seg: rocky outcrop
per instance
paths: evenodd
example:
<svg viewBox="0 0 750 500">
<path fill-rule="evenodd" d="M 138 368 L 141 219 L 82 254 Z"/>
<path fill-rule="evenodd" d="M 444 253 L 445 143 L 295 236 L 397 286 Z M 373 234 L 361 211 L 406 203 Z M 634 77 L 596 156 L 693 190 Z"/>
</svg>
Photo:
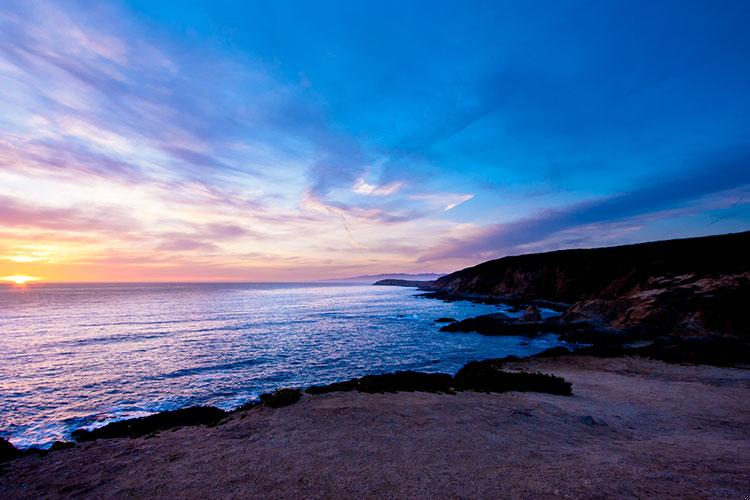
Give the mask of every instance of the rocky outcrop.
<svg viewBox="0 0 750 500">
<path fill-rule="evenodd" d="M 451 375 L 438 373 L 427 373 L 411 371 L 398 371 L 392 373 L 369 375 L 347 381 L 309 387 L 306 392 L 310 394 L 322 394 L 326 393 L 356 390 L 360 392 L 371 393 L 400 392 L 450 392 L 453 384 L 453 379 Z"/>
<path fill-rule="evenodd" d="M 540 321 L 531 307 L 519 320 L 488 315 L 447 325 L 443 331 L 473 331 L 490 335 L 533 335 L 544 332 L 561 334 L 565 340 L 604 345 L 622 344 L 668 338 L 675 345 L 687 346 L 684 341 L 692 338 L 692 345 L 705 345 L 722 340 L 721 346 L 731 342 L 740 347 L 739 352 L 750 351 L 750 316 L 744 309 L 750 290 L 750 232 L 727 235 L 657 242 L 598 249 L 568 250 L 503 258 L 450 274 L 437 280 L 433 286 L 435 296 L 475 298 L 490 301 L 567 303 L 564 313 L 559 319 Z M 681 347 L 673 352 L 688 352 Z"/>
<path fill-rule="evenodd" d="M 501 313 L 493 313 L 455 322 L 442 327 L 439 331 L 463 333 L 474 332 L 489 336 L 519 336 L 534 337 L 546 334 L 558 334 L 562 340 L 575 343 L 590 343 L 594 341 L 598 343 L 615 343 L 635 339 L 634 335 L 620 330 L 609 328 L 585 321 L 566 321 L 559 318 L 552 318 L 540 321 L 527 321 L 511 318 Z"/>
<path fill-rule="evenodd" d="M 398 371 L 394 373 L 379 375 L 368 375 L 358 379 L 356 386 L 357 391 L 369 393 L 396 392 L 400 391 L 409 392 L 421 391 L 422 392 L 450 392 L 453 381 L 452 375 L 437 373 L 425 373 L 410 371 Z"/>
<path fill-rule="evenodd" d="M 527 322 L 538 322 L 542 320 L 541 314 L 537 307 L 532 304 L 525 309 L 523 314 L 520 319 L 520 321 Z"/>
<path fill-rule="evenodd" d="M 58 441 L 54 441 L 49 449 L 49 451 L 56 451 L 68 449 L 72 448 L 76 446 L 75 443 L 71 442 L 56 440 Z"/>
<path fill-rule="evenodd" d="M 313 395 L 356 390 L 365 393 L 421 392 L 452 393 L 456 390 L 478 390 L 491 392 L 528 391 L 546 392 L 554 394 L 570 394 L 570 384 L 559 378 L 541 374 L 505 372 L 499 369 L 505 359 L 469 363 L 455 376 L 443 373 L 429 373 L 406 371 L 364 376 L 346 381 L 308 387 L 304 392 Z M 302 392 L 295 388 L 283 388 L 260 396 L 260 402 L 251 401 L 230 412 L 208 406 L 199 406 L 161 412 L 153 415 L 110 423 L 100 428 L 91 430 L 80 429 L 73 431 L 72 436 L 78 443 L 100 439 L 129 437 L 135 438 L 182 426 L 215 425 L 231 415 L 265 406 L 271 408 L 280 408 L 297 403 L 302 398 Z M 0 462 L 11 459 L 26 453 L 36 453 L 47 454 L 45 450 L 32 449 L 22 452 L 0 437 Z M 49 451 L 61 450 L 73 447 L 74 443 L 56 441 Z M 561 383 L 567 386 L 567 392 L 559 388 Z M 493 366 L 491 370 L 482 367 L 489 363 Z"/>
<path fill-rule="evenodd" d="M 468 363 L 455 375 L 455 385 L 458 390 L 475 390 L 491 392 L 506 392 L 510 391 L 527 392 L 543 392 L 558 395 L 572 395 L 572 385 L 561 377 L 540 373 L 518 372 L 510 372 L 501 370 L 505 360 L 499 359 L 495 360 L 476 361 Z"/>
<path fill-rule="evenodd" d="M 207 425 L 215 425 L 229 414 L 221 409 L 209 406 L 197 406 L 181 409 L 161 412 L 153 415 L 110 423 L 100 428 L 90 430 L 78 429 L 72 433 L 72 437 L 78 442 L 90 441 L 102 438 L 139 437 L 159 431 L 184 426 Z"/>
<path fill-rule="evenodd" d="M 0 437 L 0 463 L 13 459 L 20 456 L 21 452 L 14 445 L 8 441 Z"/>
<path fill-rule="evenodd" d="M 508 358 L 471 362 L 466 365 L 454 376 L 443 373 L 428 373 L 405 371 L 375 375 L 369 375 L 359 378 L 327 385 L 312 386 L 305 391 L 310 394 L 323 394 L 332 392 L 349 391 L 355 390 L 367 393 L 413 392 L 452 393 L 456 391 L 474 390 L 490 392 L 529 391 L 550 393 L 560 395 L 571 395 L 571 384 L 559 377 L 537 373 L 513 372 L 503 371 L 502 366 L 506 361 L 518 359 L 510 357 Z"/>
<path fill-rule="evenodd" d="M 281 388 L 272 393 L 262 394 L 260 397 L 261 402 L 266 406 L 273 408 L 279 408 L 291 405 L 299 401 L 301 397 L 301 390 L 294 388 Z"/>
</svg>

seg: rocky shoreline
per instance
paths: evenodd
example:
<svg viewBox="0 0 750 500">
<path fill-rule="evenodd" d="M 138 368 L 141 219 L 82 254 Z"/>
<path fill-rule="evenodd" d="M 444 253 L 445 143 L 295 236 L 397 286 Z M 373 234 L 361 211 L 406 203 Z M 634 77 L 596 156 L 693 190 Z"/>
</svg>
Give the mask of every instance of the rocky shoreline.
<svg viewBox="0 0 750 500">
<path fill-rule="evenodd" d="M 742 497 L 750 483 L 750 449 L 747 392 L 750 387 L 746 370 L 698 365 L 687 366 L 631 357 L 601 358 L 553 353 L 524 360 L 502 359 L 502 371 L 510 373 L 553 373 L 573 384 L 573 395 L 563 396 L 542 392 L 426 391 L 425 380 L 413 377 L 409 383 L 417 391 L 364 392 L 348 385 L 323 393 L 298 392 L 296 403 L 274 407 L 288 400 L 288 396 L 238 410 L 215 424 L 186 426 L 131 437 L 86 441 L 48 455 L 25 454 L 0 466 L 0 490 L 5 498 L 333 498 L 519 498 Z M 445 390 L 446 378 L 431 377 L 426 386 Z M 391 389 L 397 379 L 386 377 L 378 381 Z M 371 382 L 356 379 L 367 387 Z"/>
<path fill-rule="evenodd" d="M 75 442 L 57 441 L 48 449 L 31 448 L 23 450 L 16 449 L 8 440 L 0 438 L 0 463 L 27 455 L 45 455 L 50 452 L 67 449 L 81 443 L 102 439 L 123 438 L 137 438 L 176 428 L 188 426 L 215 426 L 234 414 L 247 411 L 257 407 L 281 408 L 298 402 L 303 393 L 313 395 L 353 391 L 368 393 L 423 392 L 454 394 L 461 391 L 476 391 L 492 393 L 502 393 L 511 391 L 532 392 L 541 392 L 558 395 L 572 395 L 572 388 L 570 383 L 559 377 L 537 372 L 508 372 L 503 370 L 504 363 L 518 359 L 510 356 L 508 358 L 473 361 L 463 367 L 455 374 L 403 371 L 370 375 L 325 385 L 313 385 L 303 390 L 298 388 L 282 388 L 272 393 L 262 394 L 258 400 L 253 400 L 229 412 L 212 406 L 197 406 L 160 412 L 148 416 L 116 421 L 91 430 L 77 429 L 71 435 Z"/>
<path fill-rule="evenodd" d="M 523 313 L 518 319 L 501 313 L 487 314 L 459 321 L 452 318 L 438 318 L 435 322 L 444 324 L 439 331 L 497 336 L 533 336 L 555 333 L 572 348 L 555 348 L 531 357 L 545 358 L 565 355 L 606 357 L 638 356 L 674 363 L 689 363 L 722 366 L 750 366 L 750 323 L 741 306 L 750 294 L 750 232 L 736 234 L 586 250 L 570 250 L 503 258 L 450 274 L 431 282 L 386 279 L 374 285 L 418 287 L 422 297 L 447 301 L 466 300 L 483 303 L 510 305 Z M 541 374 L 508 375 L 499 368 L 512 358 L 469 363 L 455 375 L 409 372 L 375 375 L 306 389 L 306 394 L 320 394 L 339 391 L 380 392 L 417 391 L 440 392 L 475 390 L 494 392 L 533 390 L 558 394 L 571 393 L 564 380 Z M 76 429 L 71 436 L 78 442 L 115 437 L 136 437 L 181 426 L 214 425 L 233 414 L 214 407 L 193 407 L 157 413 L 147 417 L 114 422 L 93 430 Z M 239 407 L 240 412 L 261 405 L 277 408 L 299 401 L 301 390 L 285 388 Z M 28 454 L 41 454 L 75 446 L 70 442 L 55 442 L 49 450 L 16 450 L 10 442 L 0 439 L 0 462 Z M 559 316 L 543 319 L 539 311 L 540 306 L 557 311 Z M 465 377 L 466 371 L 472 367 L 481 374 Z"/>
<path fill-rule="evenodd" d="M 605 356 L 638 355 L 666 361 L 731 366 L 750 366 L 750 316 L 744 310 L 750 291 L 750 232 L 726 235 L 656 242 L 607 248 L 559 251 L 502 258 L 453 273 L 428 283 L 381 281 L 375 285 L 418 286 L 423 297 L 449 301 L 466 300 L 484 303 L 504 303 L 528 311 L 520 318 L 512 318 L 500 313 L 490 314 L 453 322 L 440 329 L 446 332 L 474 332 L 485 335 L 512 335 L 533 336 L 552 332 L 573 345 L 584 345 L 584 354 Z M 536 307 L 548 307 L 561 313 L 559 317 L 542 320 Z"/>
<path fill-rule="evenodd" d="M 377 482 L 386 475 L 399 496 L 413 497 L 418 483 L 420 496 L 445 496 L 449 483 L 419 481 L 437 466 L 456 483 L 472 478 L 460 491 L 495 496 L 502 484 L 514 495 L 646 495 L 678 492 L 712 496 L 740 494 L 750 477 L 740 465 L 750 459 L 750 423 L 747 419 L 747 371 L 729 367 L 750 367 L 750 328 L 743 307 L 750 294 L 750 233 L 590 250 L 575 250 L 506 258 L 478 265 L 427 283 L 387 280 L 375 284 L 420 287 L 425 298 L 513 305 L 519 317 L 496 313 L 461 320 L 436 318 L 444 333 L 525 336 L 555 333 L 572 348 L 556 347 L 523 359 L 511 357 L 470 362 L 454 374 L 405 371 L 372 375 L 324 385 L 276 390 L 229 412 L 213 407 L 190 407 L 112 423 L 93 430 L 76 430 L 72 435 L 76 442 L 55 442 L 49 450 L 19 450 L 0 438 L 0 484 L 11 498 L 70 495 L 122 496 L 124 492 L 110 487 L 121 475 L 120 467 L 135 467 L 131 453 L 166 476 L 153 476 L 150 469 L 138 469 L 145 479 L 130 481 L 124 496 L 162 495 L 178 488 L 191 498 L 218 492 L 218 496 L 258 494 L 283 498 L 326 491 L 332 496 L 383 496 Z M 229 467 L 234 461 L 260 467 L 258 452 L 242 444 L 252 433 L 271 441 L 253 443 L 292 471 L 346 470 L 341 481 L 327 476 L 322 484 L 300 472 L 285 476 L 269 469 L 268 479 Z M 346 455 L 350 441 L 375 427 L 383 433 L 367 444 L 380 459 L 359 458 L 362 470 L 347 470 Z M 181 465 L 181 472 L 204 476 L 207 470 L 224 479 L 215 485 L 211 475 L 198 484 L 170 475 L 164 466 L 198 449 L 204 458 Z M 435 463 L 434 450 L 459 435 L 455 446 L 465 465 Z M 297 455 L 286 455 L 287 432 L 300 439 L 300 425 L 311 435 Z M 531 481 L 528 474 L 512 480 L 512 466 L 546 471 L 541 483 Z M 399 446 L 407 442 L 425 463 L 404 462 Z M 597 470 L 611 480 L 594 486 L 595 479 L 582 480 L 580 470 Z M 383 457 L 419 475 L 404 481 L 401 470 L 383 469 Z M 486 460 L 493 473 L 456 472 Z M 520 449 L 531 450 L 520 462 L 509 462 L 504 456 Z M 89 469 L 96 481 L 71 475 L 67 468 Z M 605 461 L 625 449 L 632 450 L 612 469 Z M 570 451 L 559 439 L 565 435 L 577 436 Z M 540 307 L 557 310 L 558 316 L 543 319 Z M 550 491 L 556 476 L 567 479 L 563 487 Z M 590 462 L 577 448 L 592 444 Z M 653 439 L 664 441 L 666 448 L 642 444 Z M 50 452 L 62 458 L 53 462 L 42 458 Z M 276 410 L 285 411 L 286 419 L 274 420 Z M 418 413 L 422 404 L 431 405 L 428 413 Z M 363 409 L 352 422 L 352 408 Z M 321 489 L 305 489 L 305 480 Z M 680 477 L 691 476 L 689 489 Z M 97 459 L 111 464 L 104 471 Z M 318 456 L 322 442 L 327 455 Z M 539 422 L 530 417 L 545 415 Z"/>
</svg>

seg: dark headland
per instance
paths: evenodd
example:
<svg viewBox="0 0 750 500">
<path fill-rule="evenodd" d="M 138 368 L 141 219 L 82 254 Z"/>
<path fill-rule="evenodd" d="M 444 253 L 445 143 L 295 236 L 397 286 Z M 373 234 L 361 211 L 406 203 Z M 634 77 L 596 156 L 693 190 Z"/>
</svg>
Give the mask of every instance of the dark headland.
<svg viewBox="0 0 750 500">
<path fill-rule="evenodd" d="M 567 250 L 508 257 L 490 261 L 445 276 L 429 283 L 392 280 L 379 281 L 376 285 L 416 286 L 427 292 L 424 296 L 446 300 L 464 299 L 516 304 L 529 312 L 518 321 L 501 314 L 486 315 L 445 325 L 443 332 L 476 332 L 487 335 L 532 335 L 553 332 L 572 342 L 592 345 L 583 353 L 610 356 L 626 354 L 637 354 L 667 361 L 705 363 L 731 366 L 739 364 L 750 365 L 750 312 L 746 308 L 750 303 L 750 232 L 656 242 L 605 248 Z M 562 313 L 559 317 L 543 321 L 533 313 L 539 304 L 557 309 Z"/>
<path fill-rule="evenodd" d="M 4 498 L 96 497 L 262 498 L 372 498 L 705 497 L 744 498 L 750 491 L 750 321 L 750 232 L 598 249 L 567 250 L 497 259 L 426 282 L 384 280 L 376 284 L 418 287 L 426 298 L 510 303 L 518 309 L 519 315 L 491 314 L 459 321 L 441 317 L 435 328 L 456 335 L 535 335 L 554 332 L 570 342 L 570 349 L 558 348 L 525 359 L 507 358 L 469 363 L 456 374 L 397 373 L 364 377 L 322 386 L 282 389 L 229 413 L 210 407 L 190 408 L 112 424 L 98 430 L 73 433 L 78 443 L 57 443 L 51 452 L 19 451 L 0 439 L 0 490 Z M 556 309 L 560 315 L 544 320 L 538 308 Z"/>
</svg>

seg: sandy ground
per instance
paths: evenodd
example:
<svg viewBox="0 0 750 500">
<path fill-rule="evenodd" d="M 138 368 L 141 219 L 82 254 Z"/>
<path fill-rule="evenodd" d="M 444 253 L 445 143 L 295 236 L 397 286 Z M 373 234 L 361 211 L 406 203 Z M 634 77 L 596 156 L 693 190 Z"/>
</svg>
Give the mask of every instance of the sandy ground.
<svg viewBox="0 0 750 500">
<path fill-rule="evenodd" d="M 262 408 L 235 415 L 230 421 L 214 428 L 187 428 L 164 432 L 152 438 L 103 440 L 39 457 L 25 457 L 6 465 L 0 476 L 0 498 L 84 497 L 261 498 L 463 498 L 717 497 L 742 499 L 750 497 L 750 372 L 745 370 L 671 365 L 638 359 L 560 358 L 517 363 L 516 368 L 533 368 L 563 376 L 573 383 L 574 397 L 519 393 L 499 394 L 463 393 L 452 395 L 421 393 L 378 394 L 342 393 L 304 397 L 298 404 L 277 410 Z"/>
</svg>

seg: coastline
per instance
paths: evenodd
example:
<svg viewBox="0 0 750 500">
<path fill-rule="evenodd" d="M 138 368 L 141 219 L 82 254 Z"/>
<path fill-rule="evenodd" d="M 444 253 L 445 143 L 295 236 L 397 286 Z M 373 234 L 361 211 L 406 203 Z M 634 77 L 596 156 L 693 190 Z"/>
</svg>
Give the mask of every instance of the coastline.
<svg viewBox="0 0 750 500">
<path fill-rule="evenodd" d="M 147 416 L 111 421 L 99 427 L 74 429 L 71 434 L 73 441 L 53 441 L 48 448 L 31 447 L 19 450 L 6 440 L 0 438 L 0 462 L 31 455 L 44 456 L 49 453 L 73 447 L 77 444 L 96 440 L 127 437 L 134 438 L 181 427 L 205 425 L 214 426 L 237 413 L 260 407 L 279 408 L 297 403 L 303 394 L 318 395 L 336 392 L 386 393 L 409 392 L 425 392 L 451 394 L 464 391 L 478 391 L 500 393 L 515 391 L 544 392 L 560 395 L 572 394 L 571 384 L 559 377 L 539 372 L 512 373 L 505 370 L 506 363 L 520 360 L 513 355 L 504 358 L 470 361 L 454 374 L 429 372 L 399 371 L 365 376 L 323 385 L 317 384 L 304 388 L 280 388 L 273 392 L 263 394 L 231 410 L 223 410 L 213 406 L 193 406 L 161 411 Z M 548 353 L 560 352 L 557 347 L 537 354 L 544 356 Z"/>
<path fill-rule="evenodd" d="M 512 356 L 469 362 L 455 374 L 411 372 L 385 373 L 301 389 L 283 388 L 228 412 L 212 407 L 190 407 L 112 423 L 91 431 L 77 430 L 73 434 L 78 444 L 56 442 L 50 451 L 0 449 L 10 460 L 0 470 L 0 485 L 13 498 L 37 495 L 155 496 L 180 490 L 184 497 L 259 495 L 283 498 L 316 495 L 324 497 L 428 497 L 545 496 L 744 496 L 750 480 L 750 431 L 748 318 L 740 307 L 750 284 L 746 258 L 733 249 L 729 259 L 704 263 L 696 249 L 711 250 L 721 258 L 723 237 L 521 256 L 492 261 L 428 282 L 389 280 L 375 284 L 417 287 L 424 298 L 510 305 L 511 309 L 464 319 L 435 318 L 443 333 L 535 338 L 552 332 L 567 344 L 522 358 Z M 584 269 L 608 267 L 610 255 L 628 257 L 618 267 L 588 276 Z M 664 261 L 675 248 L 692 249 L 672 265 Z M 747 244 L 750 232 L 730 237 Z M 123 467 L 130 476 L 118 486 Z M 635 274 L 627 270 L 641 267 L 650 271 Z"/>
<path fill-rule="evenodd" d="M 183 427 L 135 438 L 100 439 L 44 456 L 28 455 L 4 464 L 0 485 L 8 498 L 85 496 L 106 497 L 174 496 L 184 498 L 254 496 L 285 498 L 304 496 L 331 497 L 435 497 L 540 496 L 565 495 L 578 497 L 678 495 L 701 496 L 741 496 L 750 480 L 750 439 L 747 392 L 750 386 L 745 369 L 704 366 L 686 366 L 639 358 L 602 358 L 576 355 L 532 358 L 506 362 L 507 371 L 553 373 L 573 383 L 572 397 L 533 392 L 486 393 L 473 391 L 372 393 L 351 391 L 302 396 L 297 403 L 277 409 L 264 405 L 239 410 L 217 425 Z"/>
</svg>

